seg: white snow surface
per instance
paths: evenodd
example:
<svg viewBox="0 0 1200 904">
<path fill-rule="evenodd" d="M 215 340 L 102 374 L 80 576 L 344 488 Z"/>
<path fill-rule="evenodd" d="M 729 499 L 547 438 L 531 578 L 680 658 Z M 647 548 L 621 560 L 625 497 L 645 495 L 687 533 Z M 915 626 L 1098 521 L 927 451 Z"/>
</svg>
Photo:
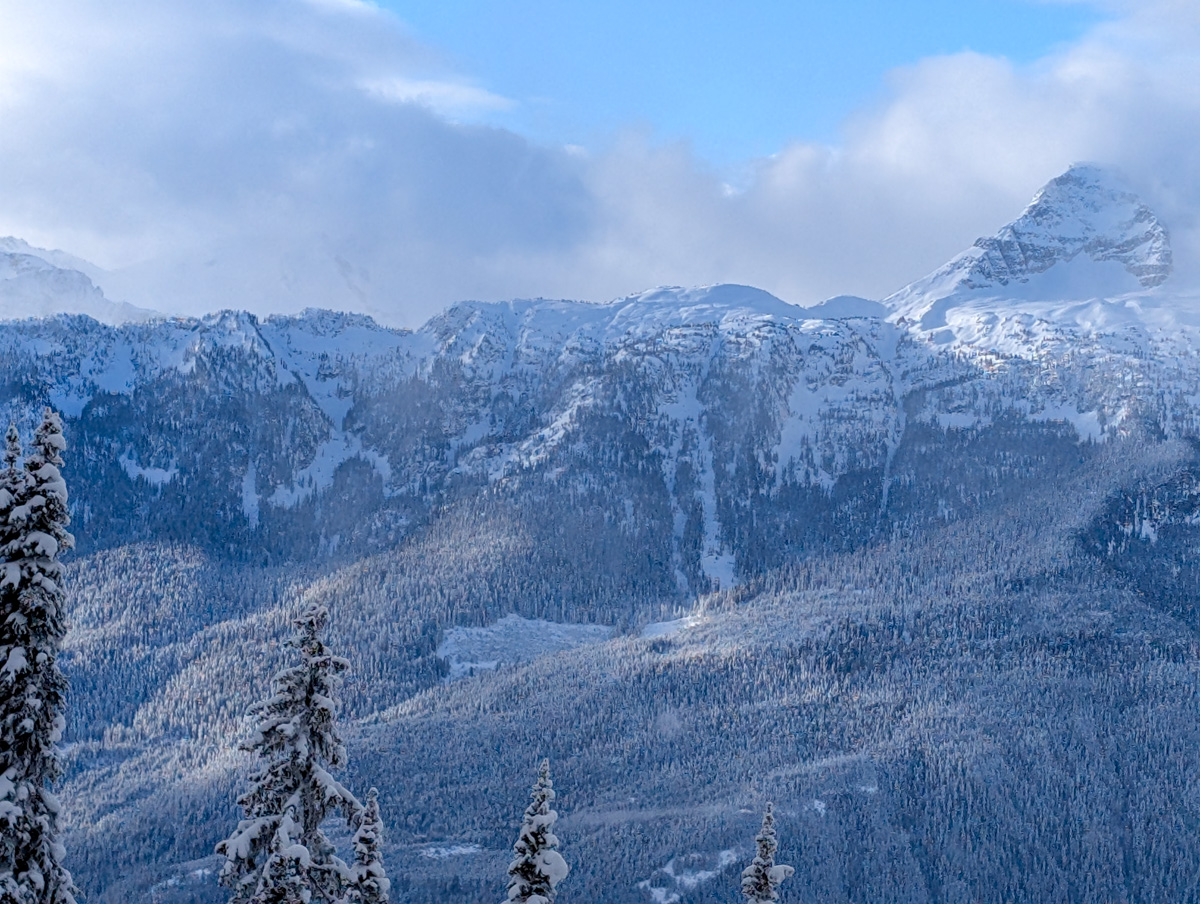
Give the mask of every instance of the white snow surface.
<svg viewBox="0 0 1200 904">
<path fill-rule="evenodd" d="M 16 320 L 54 316 L 60 314 L 84 314 L 104 323 L 115 324 L 144 321 L 160 316 L 156 312 L 107 298 L 94 282 L 104 271 L 65 252 L 34 247 L 19 238 L 3 237 L 0 241 L 0 320 Z"/>
<path fill-rule="evenodd" d="M 311 498 L 315 494 L 332 486 L 338 467 L 354 459 L 360 459 L 372 465 L 383 481 L 386 494 L 391 475 L 391 468 L 386 456 L 364 447 L 358 436 L 335 430 L 330 438 L 320 445 L 312 461 L 296 472 L 290 485 L 278 485 L 266 501 L 278 508 L 291 508 Z M 245 494 L 243 494 L 243 509 L 250 518 Z"/>
<path fill-rule="evenodd" d="M 714 325 L 723 330 L 738 330 L 750 324 L 765 322 L 799 322 L 810 318 L 807 309 L 792 305 L 762 290 L 742 285 L 722 284 L 691 288 L 661 287 L 605 303 L 541 299 L 526 299 L 492 303 L 463 302 L 426 324 L 419 332 L 430 337 L 435 349 L 445 350 L 453 347 L 461 363 L 475 367 L 478 375 L 497 379 L 507 373 L 557 359 L 568 360 L 599 356 L 606 348 L 659 337 L 663 332 L 690 326 Z M 497 336 L 503 339 L 503 345 L 496 345 Z"/>
<path fill-rule="evenodd" d="M 263 319 L 228 310 L 204 318 L 130 322 L 110 332 L 80 319 L 57 318 L 36 329 L 13 324 L 0 331 L 0 355 L 19 352 L 54 366 L 49 399 L 70 417 L 111 395 L 129 395 L 171 370 L 186 375 L 214 348 L 245 351 L 258 383 L 301 387 L 328 425 L 310 458 L 266 485 L 257 473 L 240 486 L 243 512 L 253 525 L 264 506 L 293 507 L 330 488 L 339 467 L 358 458 L 378 472 L 386 493 L 394 492 L 391 462 L 356 431 L 349 411 L 362 394 L 396 390 L 397 378 L 430 373 L 439 359 L 460 363 L 475 400 L 446 423 L 447 463 L 459 473 L 498 482 L 544 462 L 574 439 L 576 424 L 613 389 L 600 375 L 625 367 L 651 392 L 652 410 L 636 427 L 659 457 L 674 509 L 677 553 L 689 518 L 699 512 L 702 545 L 698 565 L 710 586 L 729 587 L 739 580 L 716 496 L 718 454 L 709 419 L 713 396 L 707 377 L 733 364 L 757 394 L 746 402 L 768 399 L 771 434 L 758 462 L 780 487 L 787 481 L 830 490 L 848 469 L 890 461 L 903 432 L 910 389 L 934 386 L 916 418 L 947 428 L 981 429 L 1006 410 L 1034 420 L 1069 424 L 1082 440 L 1098 440 L 1119 429 L 1129 410 L 1121 386 L 1149 362 L 1162 371 L 1152 379 L 1195 404 L 1183 417 L 1200 424 L 1200 294 L 1170 286 L 1171 254 L 1165 228 L 1121 181 L 1095 166 L 1081 165 L 1048 184 L 1019 218 L 929 275 L 880 302 L 842 295 L 804 309 L 749 286 L 660 287 L 605 303 L 538 299 L 456 305 L 415 332 L 382 328 L 365 316 L 319 311 Z M 71 297 L 99 298 L 84 261 L 0 238 L 0 307 L 35 285 L 57 299 L 47 310 L 66 310 Z M 507 403 L 540 397 L 552 399 L 531 430 L 515 435 L 494 414 Z M 172 465 L 124 458 L 126 474 L 160 486 L 172 478 Z M 1049 378 L 1019 385 L 1005 376 L 1019 366 L 1039 367 Z M 961 392 L 964 360 L 979 371 Z M 675 573 L 682 587 L 688 580 L 678 554 Z M 567 374 L 562 387 L 543 385 Z"/>
<path fill-rule="evenodd" d="M 420 850 L 421 856 L 431 859 L 443 860 L 455 857 L 475 855 L 481 853 L 482 849 L 478 844 L 470 843 L 452 843 L 425 847 Z"/>
<path fill-rule="evenodd" d="M 410 332 L 381 328 L 367 317 L 313 310 L 294 317 L 272 317 L 262 322 L 245 312 L 222 311 L 198 320 L 181 319 L 129 324 L 96 340 L 96 329 L 78 321 L 60 321 L 61 330 L 49 329 L 33 340 L 22 342 L 21 351 L 64 364 L 56 368 L 61 375 L 48 394 L 53 405 L 69 417 L 79 417 L 98 396 L 130 394 L 168 372 L 192 373 L 198 356 L 214 348 L 244 349 L 263 371 L 263 377 L 284 385 L 298 381 L 329 422 L 329 438 L 318 447 L 311 461 L 300 465 L 287 481 L 258 493 L 253 478 L 241 486 L 243 510 L 251 524 L 256 524 L 260 503 L 291 508 L 332 485 L 337 468 L 356 457 L 370 464 L 382 478 L 386 494 L 393 471 L 386 455 L 364 446 L 359 436 L 342 429 L 352 403 L 354 383 L 373 368 L 386 365 L 405 370 L 416 366 L 413 352 L 428 344 Z M 129 477 L 161 485 L 174 478 L 174 469 L 146 467 L 126 453 L 119 461 Z M 0 334 L 0 355 L 5 353 L 4 341 L 19 341 L 19 336 Z M 51 267 L 38 259 L 35 266 Z M 4 257 L 0 252 L 0 278 Z"/>
<path fill-rule="evenodd" d="M 131 480 L 143 480 L 153 486 L 160 487 L 173 481 L 178 475 L 178 469 L 174 462 L 167 468 L 141 466 L 131 451 L 127 450 L 117 460 Z"/>
<path fill-rule="evenodd" d="M 670 638 L 706 622 L 705 616 L 694 614 L 671 620 L 648 624 L 642 630 L 640 636 L 645 639 Z"/>
<path fill-rule="evenodd" d="M 879 437 L 879 445 L 893 449 L 904 420 L 896 405 L 904 384 L 896 376 L 895 358 L 902 331 L 879 320 L 884 308 L 877 302 L 843 295 L 807 309 L 791 305 L 763 291 L 737 284 L 692 288 L 662 287 L 602 304 L 541 299 L 457 305 L 422 328 L 433 352 L 461 363 L 469 378 L 489 386 L 493 399 L 526 397 L 547 374 L 578 365 L 626 365 L 655 386 L 656 419 L 645 426 L 647 437 L 661 455 L 663 475 L 673 499 L 676 581 L 685 590 L 688 582 L 678 551 L 689 516 L 698 507 L 702 526 L 701 572 L 711 588 L 726 589 L 738 583 L 736 561 L 724 538 L 715 489 L 713 439 L 701 395 L 714 363 L 746 365 L 751 375 L 773 368 L 784 355 L 803 368 L 788 375 L 796 389 L 790 409 L 781 411 L 782 433 L 773 458 L 779 480 L 793 464 L 796 479 L 831 487 L 865 437 Z M 598 403 L 604 382 L 584 376 L 567 388 L 541 428 L 517 441 L 492 442 L 491 425 L 477 419 L 462 424 L 462 441 L 452 443 L 457 469 L 496 482 L 539 464 L 570 439 L 579 416 Z M 684 486 L 677 480 L 685 465 L 693 481 Z"/>
<path fill-rule="evenodd" d="M 293 378 L 301 379 L 312 398 L 326 415 L 337 432 L 342 430 L 345 418 L 353 404 L 350 379 L 355 371 L 354 364 L 387 355 L 405 347 L 411 340 L 411 333 L 383 329 L 368 317 L 308 309 L 299 316 L 272 316 L 260 324 L 259 331 L 275 358 L 280 381 L 284 384 Z"/>
<path fill-rule="evenodd" d="M 1168 233 L 1152 212 L 1115 174 L 1092 164 L 1077 164 L 1042 188 L 1022 214 L 991 237 L 979 239 L 976 244 L 928 276 L 884 300 L 884 304 L 911 318 L 923 315 L 921 302 L 963 291 L 1011 290 L 1078 258 L 1095 265 L 1114 264 L 1106 270 L 1107 281 L 1123 271 L 1130 279 L 1116 282 L 1116 286 L 1151 288 L 1163 284 L 1173 271 Z M 1069 295 L 1089 294 L 1096 287 L 1106 294 L 1113 291 L 1114 282 L 1092 280 L 1086 267 L 1066 280 L 1060 270 L 1056 277 L 1034 290 L 1032 294 Z"/>
<path fill-rule="evenodd" d="M 921 416 L 947 427 L 967 428 L 988 425 L 997 410 L 1007 409 L 1034 420 L 1071 424 L 1080 440 L 1100 440 L 1123 428 L 1132 398 L 1153 384 L 1175 399 L 1194 399 L 1200 386 L 1200 289 L 1172 283 L 1173 259 L 1167 229 L 1119 177 L 1097 166 L 1083 163 L 1047 184 L 1020 217 L 933 272 L 885 299 L 889 321 L 931 351 L 976 364 L 983 374 L 995 374 L 987 405 L 978 397 L 950 409 L 924 411 Z M 1200 420 L 1196 403 L 1167 406 L 1160 413 L 1170 426 L 1193 430 Z M 1004 388 L 1004 373 L 1035 368 L 1043 375 L 1014 394 Z M 1153 397 L 1134 397 L 1142 404 L 1153 403 Z"/>
<path fill-rule="evenodd" d="M 257 480 L 257 469 L 255 464 L 251 461 L 243 477 L 241 489 L 242 493 L 242 509 L 252 529 L 258 526 L 260 512 L 260 498 L 256 488 Z"/>
<path fill-rule="evenodd" d="M 1164 288 L 1174 268 L 1168 233 L 1147 206 L 1114 174 L 1092 164 L 1079 164 L 1046 185 L 1021 215 L 991 237 L 982 239 L 939 269 L 883 300 L 891 319 L 941 345 L 990 350 L 1013 356 L 1036 357 L 1047 342 L 1077 336 L 1093 337 L 1132 329 L 1147 333 L 1200 329 L 1200 308 L 1196 298 Z"/>
<path fill-rule="evenodd" d="M 436 655 L 446 660 L 450 669 L 448 680 L 453 681 L 470 675 L 473 671 L 494 669 L 502 665 L 511 665 L 530 661 L 538 657 L 575 648 L 582 645 L 606 641 L 613 636 L 613 628 L 600 625 L 560 623 L 524 618 L 511 613 L 486 627 L 454 627 L 445 631 L 442 643 L 437 648 Z"/>
<path fill-rule="evenodd" d="M 722 851 L 714 855 L 693 854 L 674 858 L 656 872 L 654 878 L 637 882 L 637 887 L 646 891 L 654 904 L 673 904 L 681 899 L 683 891 L 689 891 L 721 874 L 725 870 L 738 861 L 737 852 L 731 849 Z"/>
</svg>

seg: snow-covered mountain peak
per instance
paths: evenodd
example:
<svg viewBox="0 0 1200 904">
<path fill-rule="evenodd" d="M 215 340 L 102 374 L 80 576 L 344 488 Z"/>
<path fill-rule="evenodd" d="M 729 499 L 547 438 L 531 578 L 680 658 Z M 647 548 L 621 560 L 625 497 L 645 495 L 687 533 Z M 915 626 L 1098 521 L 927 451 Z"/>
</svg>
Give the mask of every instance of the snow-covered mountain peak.
<svg viewBox="0 0 1200 904">
<path fill-rule="evenodd" d="M 1077 164 L 1042 188 L 1021 216 L 994 236 L 975 242 L 981 252 L 969 272 L 967 285 L 978 289 L 1014 281 L 1023 282 L 1059 263 L 1071 261 L 1081 253 L 1096 262 L 1112 261 L 1121 265 L 1145 289 L 1163 284 L 1172 272 L 1172 258 L 1168 232 L 1145 203 L 1114 174 L 1093 164 Z"/>
<path fill-rule="evenodd" d="M 405 330 L 391 330 L 382 326 L 368 314 L 338 311 L 309 307 L 304 309 L 298 314 L 273 314 L 268 316 L 265 322 L 281 325 L 288 325 L 315 336 L 336 337 L 353 330 L 392 332 L 409 332 Z"/>
<path fill-rule="evenodd" d="M 674 287 L 660 287 L 613 301 L 607 307 L 613 311 L 608 324 L 609 337 L 623 336 L 636 337 L 652 335 L 667 329 L 710 323 L 724 326 L 758 320 L 791 321 L 805 318 L 806 311 L 763 290 L 738 284 L 717 284 L 692 288 Z"/>
<path fill-rule="evenodd" d="M 25 240 L 14 236 L 0 237 L 0 253 L 7 255 L 18 255 L 37 259 L 49 267 L 80 272 L 97 282 L 97 276 L 105 272 L 100 268 L 81 258 L 60 250 L 42 248 L 32 245 Z"/>
<path fill-rule="evenodd" d="M 0 238 L 0 320 L 16 320 L 65 314 L 84 314 L 109 324 L 143 321 L 159 316 L 155 312 L 107 299 L 94 282 L 95 275 L 103 271 L 65 252 L 37 248 L 20 239 L 9 236 Z"/>
<path fill-rule="evenodd" d="M 984 317 L 1003 318 L 1019 313 L 1058 322 L 1065 306 L 1133 299 L 1156 307 L 1161 285 L 1172 275 L 1172 255 L 1168 232 L 1150 208 L 1116 175 L 1094 164 L 1077 164 L 1041 188 L 1022 215 L 990 237 L 978 239 L 973 246 L 937 270 L 884 300 L 893 318 L 952 342 L 952 335 L 938 333 L 948 327 L 961 340 L 963 323 Z"/>
</svg>

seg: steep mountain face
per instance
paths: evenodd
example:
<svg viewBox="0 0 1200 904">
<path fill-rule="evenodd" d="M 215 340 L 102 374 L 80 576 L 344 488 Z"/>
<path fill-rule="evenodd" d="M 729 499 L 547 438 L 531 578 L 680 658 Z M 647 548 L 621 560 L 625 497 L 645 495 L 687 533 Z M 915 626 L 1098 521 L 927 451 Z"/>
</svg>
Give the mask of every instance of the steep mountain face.
<svg viewBox="0 0 1200 904">
<path fill-rule="evenodd" d="M 1048 184 L 1019 218 L 924 278 L 883 300 L 889 320 L 917 341 L 975 363 L 980 368 L 1017 381 L 1003 391 L 1007 397 L 1031 398 L 1027 385 L 1049 390 L 1054 399 L 1043 413 L 1058 412 L 1084 434 L 1106 435 L 1123 429 L 1129 417 L 1156 425 L 1171 436 L 1192 435 L 1197 427 L 1196 389 L 1200 373 L 1192 351 L 1200 337 L 1200 296 L 1171 287 L 1172 257 L 1167 231 L 1152 212 L 1117 177 L 1094 166 L 1080 164 Z"/>
<path fill-rule="evenodd" d="M 102 322 L 113 324 L 146 320 L 155 316 L 155 312 L 107 299 L 91 278 L 99 271 L 86 262 L 65 253 L 37 248 L 13 237 L 2 237 L 0 241 L 0 320 L 52 316 L 58 314 L 83 314 Z"/>
<path fill-rule="evenodd" d="M 364 318 L 318 312 L 260 322 L 244 313 L 108 328 L 83 320 L 28 321 L 0 329 L 10 412 L 20 416 L 47 400 L 71 417 L 82 463 L 76 476 L 92 549 L 132 539 L 124 511 L 133 500 L 147 513 L 133 536 L 146 539 L 169 535 L 182 519 L 217 545 L 285 556 L 310 555 L 349 541 L 360 552 L 395 540 L 403 522 L 477 487 L 528 484 L 530 476 L 582 492 L 609 482 L 614 466 L 636 469 L 640 492 L 666 513 L 670 569 L 681 592 L 734 583 L 741 510 L 756 503 L 759 517 L 783 519 L 790 502 L 771 514 L 782 496 L 811 493 L 815 504 L 853 475 L 882 472 L 901 432 L 904 368 L 910 367 L 898 330 L 877 320 L 815 320 L 759 290 L 722 285 L 704 290 L 660 290 L 606 305 L 541 301 L 456 306 L 416 333 L 383 330 Z M 659 524 L 660 516 L 614 509 L 614 524 Z M 845 501 L 873 522 L 879 501 L 854 500 L 855 488 Z M 337 498 L 353 491 L 356 505 L 337 515 Z"/>
<path fill-rule="evenodd" d="M 883 300 L 892 313 L 888 319 L 927 343 L 967 357 L 990 369 L 997 360 L 1007 371 L 1025 370 L 1024 383 L 1062 382 L 1059 398 L 1067 407 L 1094 418 L 1101 430 L 1117 429 L 1130 412 L 1146 417 L 1176 435 L 1195 431 L 1197 368 L 1191 353 L 1200 334 L 1200 297 L 1170 287 L 1172 260 L 1167 231 L 1150 210 L 1115 177 L 1093 166 L 1076 166 L 1044 188 L 1021 217 L 928 276 Z"/>
<path fill-rule="evenodd" d="M 1179 901 L 1183 879 L 1156 852 L 1200 866 L 1188 821 L 1200 816 L 1191 773 L 1172 751 L 1193 749 L 1199 706 L 1194 575 L 1200 561 L 1195 494 L 1200 368 L 1184 349 L 1200 329 L 1200 302 L 1171 293 L 1168 233 L 1139 199 L 1095 167 L 1076 167 L 1047 186 L 1018 220 L 883 303 L 843 296 L 804 310 L 751 287 L 662 288 L 605 304 L 544 300 L 458 304 L 414 332 L 384 329 L 366 317 L 318 311 L 261 319 L 242 313 L 105 325 L 78 315 L 0 323 L 0 414 L 28 428 L 42 403 L 66 414 L 74 525 L 74 626 L 65 656 L 73 687 L 66 800 L 75 872 L 95 901 L 217 899 L 209 853 L 230 822 L 240 760 L 231 750 L 242 712 L 265 690 L 289 611 L 306 599 L 331 606 L 335 647 L 355 663 L 346 702 L 358 779 L 385 787 L 391 859 L 411 901 L 495 899 L 516 804 L 507 795 L 541 754 L 552 755 L 569 803 L 562 826 L 579 896 L 614 902 L 724 900 L 761 804 L 770 797 L 800 849 L 798 893 L 816 900 Z M 91 283 L 64 258 L 34 257 L 9 269 L 85 287 Z M 1170 823 L 1137 822 L 1168 800 L 1187 811 Z M 2 254 L 32 257 L 12 242 Z"/>
<path fill-rule="evenodd" d="M 1151 210 L 1114 176 L 1095 166 L 1077 165 L 1045 186 L 1019 218 L 993 236 L 979 239 L 974 246 L 933 273 L 884 300 L 905 320 L 918 320 L 922 329 L 930 330 L 945 323 L 944 312 L 956 302 L 999 298 L 1042 301 L 1078 301 L 1155 288 L 1165 283 L 1172 271 L 1172 255 L 1168 233 Z"/>
<path fill-rule="evenodd" d="M 982 252 L 972 267 L 965 284 L 968 288 L 983 288 L 1015 282 L 1025 283 L 1056 264 L 1068 263 L 1081 253 L 1094 263 L 1112 262 L 1119 264 L 1143 288 L 1159 287 L 1172 273 L 1172 256 L 1167 232 L 1151 210 L 1113 177 L 1096 166 L 1076 165 L 1042 189 L 1021 217 L 994 237 L 980 240 L 976 245 Z"/>
</svg>

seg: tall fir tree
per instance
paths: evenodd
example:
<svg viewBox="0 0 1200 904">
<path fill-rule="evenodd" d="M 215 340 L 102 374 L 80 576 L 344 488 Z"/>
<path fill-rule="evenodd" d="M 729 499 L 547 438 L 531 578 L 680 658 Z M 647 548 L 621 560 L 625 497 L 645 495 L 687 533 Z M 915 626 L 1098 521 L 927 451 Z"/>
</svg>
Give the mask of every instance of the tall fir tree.
<svg viewBox="0 0 1200 904">
<path fill-rule="evenodd" d="M 775 864 L 774 860 L 778 845 L 774 826 L 773 805 L 768 803 L 760 832 L 756 838 L 756 855 L 751 865 L 742 872 L 742 892 L 748 904 L 773 904 L 778 901 L 778 889 L 781 883 L 793 874 L 794 870 L 791 866 Z"/>
<path fill-rule="evenodd" d="M 0 468 L 0 567 L 7 562 L 7 550 L 15 535 L 15 526 L 8 515 L 17 502 L 17 497 L 21 494 L 25 476 L 23 471 L 18 468 L 21 457 L 21 448 L 19 434 L 14 424 L 10 424 L 6 433 L 2 464 Z"/>
<path fill-rule="evenodd" d="M 58 829 L 59 802 L 50 788 L 61 772 L 57 749 L 65 726 L 64 711 L 67 683 L 56 661 L 65 631 L 65 600 L 59 555 L 73 546 L 74 540 L 68 530 L 68 492 L 60 470 L 66 445 L 59 416 L 47 407 L 21 469 L 16 466 L 21 454 L 18 433 L 10 426 L 6 438 L 3 475 L 0 479 L 0 774 L 0 901 L 4 904 L 74 904 L 76 891 L 70 874 L 63 864 L 64 852 Z"/>
<path fill-rule="evenodd" d="M 506 903 L 511 904 L 552 904 L 556 895 L 556 888 L 569 872 L 569 867 L 557 850 L 558 840 L 552 830 L 558 814 L 551 808 L 556 796 L 552 785 L 548 760 L 543 760 L 540 766 L 538 778 L 532 789 L 532 799 L 524 814 L 522 825 L 514 849 L 515 856 L 508 869 L 509 879 Z"/>
<path fill-rule="evenodd" d="M 300 654 L 301 664 L 281 670 L 272 680 L 272 696 L 250 709 L 260 720 L 244 749 L 258 754 L 264 764 L 252 775 L 252 788 L 238 800 L 245 814 L 234 834 L 216 847 L 227 858 L 219 879 L 234 891 L 231 901 L 259 904 L 304 904 L 341 901 L 351 884 L 351 873 L 321 830 L 321 824 L 337 809 L 352 823 L 363 808 L 354 795 L 331 775 L 330 770 L 346 765 L 346 751 L 336 728 L 337 693 L 349 664 L 346 659 L 334 655 L 319 637 L 329 617 L 324 607 L 312 606 L 293 622 L 296 632 L 288 644 Z"/>
<path fill-rule="evenodd" d="M 347 904 L 389 904 L 390 881 L 387 877 L 382 858 L 383 825 L 378 804 L 378 791 L 371 787 L 362 810 L 357 818 L 358 826 L 353 838 L 354 862 L 351 868 L 351 887 L 346 899 Z"/>
</svg>

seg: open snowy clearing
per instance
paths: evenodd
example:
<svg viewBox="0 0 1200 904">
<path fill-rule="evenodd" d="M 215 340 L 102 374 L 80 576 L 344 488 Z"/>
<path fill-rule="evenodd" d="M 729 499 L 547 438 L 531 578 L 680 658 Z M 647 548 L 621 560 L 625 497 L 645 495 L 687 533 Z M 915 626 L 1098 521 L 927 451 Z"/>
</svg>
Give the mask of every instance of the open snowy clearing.
<svg viewBox="0 0 1200 904">
<path fill-rule="evenodd" d="M 468 676 L 478 669 L 492 670 L 500 666 L 527 662 L 541 656 L 611 639 L 613 628 L 600 625 L 557 623 L 535 619 L 527 619 L 511 614 L 490 625 L 480 628 L 455 627 L 446 631 L 442 642 L 437 649 L 437 655 L 448 661 L 450 672 L 447 680 L 452 681 Z"/>
</svg>

